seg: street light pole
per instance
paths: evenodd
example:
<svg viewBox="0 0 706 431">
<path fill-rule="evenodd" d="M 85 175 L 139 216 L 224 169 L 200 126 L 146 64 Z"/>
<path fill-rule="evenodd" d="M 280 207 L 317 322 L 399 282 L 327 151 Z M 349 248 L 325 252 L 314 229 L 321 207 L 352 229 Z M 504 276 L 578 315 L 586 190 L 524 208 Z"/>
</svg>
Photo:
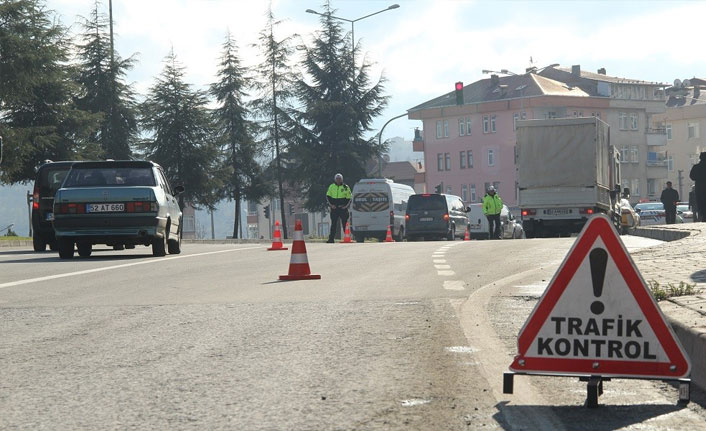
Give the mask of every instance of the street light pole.
<svg viewBox="0 0 706 431">
<path fill-rule="evenodd" d="M 325 14 L 315 11 L 311 9 L 307 9 L 305 12 L 321 16 L 328 17 L 351 23 L 351 50 L 353 74 L 354 77 L 355 64 L 355 60 L 354 56 L 355 50 L 354 23 L 389 10 L 395 9 L 400 7 L 399 4 L 394 4 L 384 9 L 383 9 L 365 16 L 354 19 L 350 19 L 339 17 L 329 14 Z"/>
<path fill-rule="evenodd" d="M 408 114 L 404 113 L 394 117 L 388 120 L 383 126 L 380 131 L 378 135 L 378 143 L 380 147 L 381 145 L 381 140 L 382 134 L 385 128 L 388 124 L 394 120 L 402 117 Z M 381 156 L 379 156 L 378 165 L 378 175 L 381 179 L 382 177 L 382 160 Z"/>
</svg>

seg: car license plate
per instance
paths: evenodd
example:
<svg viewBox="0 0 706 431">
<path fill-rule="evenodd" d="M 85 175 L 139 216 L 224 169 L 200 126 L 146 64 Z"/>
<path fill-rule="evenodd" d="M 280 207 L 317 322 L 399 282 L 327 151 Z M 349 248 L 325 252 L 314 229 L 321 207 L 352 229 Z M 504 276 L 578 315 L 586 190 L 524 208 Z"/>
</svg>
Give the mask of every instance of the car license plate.
<svg viewBox="0 0 706 431">
<path fill-rule="evenodd" d="M 86 205 L 86 213 L 110 212 L 124 212 L 124 203 L 91 203 Z"/>
<path fill-rule="evenodd" d="M 45 219 L 47 221 L 52 221 L 54 220 L 54 216 L 53 212 L 48 212 L 47 214 L 46 212 Z"/>
<path fill-rule="evenodd" d="M 419 220 L 421 222 L 428 222 L 433 221 L 433 217 L 420 217 Z"/>
<path fill-rule="evenodd" d="M 545 210 L 545 214 L 550 215 L 567 215 L 569 214 L 569 210 L 567 209 L 547 209 L 549 210 Z"/>
</svg>

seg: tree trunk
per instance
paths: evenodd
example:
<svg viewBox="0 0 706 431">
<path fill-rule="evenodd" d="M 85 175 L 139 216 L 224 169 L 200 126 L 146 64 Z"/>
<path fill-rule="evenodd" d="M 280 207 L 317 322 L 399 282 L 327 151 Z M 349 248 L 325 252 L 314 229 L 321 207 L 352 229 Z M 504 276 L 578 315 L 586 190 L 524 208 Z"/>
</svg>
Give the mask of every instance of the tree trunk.
<svg viewBox="0 0 706 431">
<path fill-rule="evenodd" d="M 240 199 L 240 191 L 236 190 L 234 194 L 235 206 L 235 212 L 233 232 L 233 238 L 239 238 L 239 231 L 240 211 L 241 204 Z"/>
</svg>

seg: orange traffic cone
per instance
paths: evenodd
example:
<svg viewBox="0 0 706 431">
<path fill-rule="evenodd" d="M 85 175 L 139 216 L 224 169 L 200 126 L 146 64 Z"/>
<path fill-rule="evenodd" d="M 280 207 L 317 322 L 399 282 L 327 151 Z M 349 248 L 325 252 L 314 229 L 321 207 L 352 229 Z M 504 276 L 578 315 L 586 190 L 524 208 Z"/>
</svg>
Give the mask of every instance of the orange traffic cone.
<svg viewBox="0 0 706 431">
<path fill-rule="evenodd" d="M 352 243 L 355 241 L 352 241 L 351 237 L 349 221 L 346 224 L 344 235 L 343 243 Z"/>
<path fill-rule="evenodd" d="M 468 227 L 467 228 L 465 232 L 464 241 L 469 241 L 470 239 L 470 233 Z"/>
<path fill-rule="evenodd" d="M 391 229 L 390 225 L 388 225 L 385 242 L 395 242 L 395 241 L 392 237 Z"/>
<path fill-rule="evenodd" d="M 282 275 L 278 278 L 281 280 L 298 280 L 321 279 L 320 275 L 311 274 L 307 256 L 306 248 L 303 236 L 301 220 L 297 220 L 295 226 L 295 230 L 294 234 L 288 275 Z"/>
<path fill-rule="evenodd" d="M 275 226 L 275 228 L 273 236 L 273 242 L 271 247 L 267 249 L 268 251 L 279 250 L 286 250 L 289 248 L 283 247 L 283 244 L 280 230 L 279 225 L 279 221 L 276 221 Z"/>
</svg>

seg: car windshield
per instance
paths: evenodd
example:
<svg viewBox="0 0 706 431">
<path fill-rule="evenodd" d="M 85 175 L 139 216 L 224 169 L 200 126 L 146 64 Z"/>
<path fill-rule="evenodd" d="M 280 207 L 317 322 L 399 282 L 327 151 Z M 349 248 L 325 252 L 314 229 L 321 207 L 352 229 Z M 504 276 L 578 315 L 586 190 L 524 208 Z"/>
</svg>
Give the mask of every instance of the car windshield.
<svg viewBox="0 0 706 431">
<path fill-rule="evenodd" d="M 92 187 L 135 186 L 155 186 L 155 180 L 151 168 L 146 167 L 142 168 L 120 167 L 116 168 L 110 167 L 104 168 L 73 168 L 70 172 L 63 186 L 68 188 L 75 187 Z"/>
<path fill-rule="evenodd" d="M 651 210 L 664 210 L 663 204 L 659 203 L 644 203 L 640 204 L 636 204 L 635 209 L 639 209 L 640 211 Z"/>
<path fill-rule="evenodd" d="M 426 195 L 411 195 L 407 207 L 408 211 L 413 210 L 413 211 L 420 210 L 446 210 L 446 201 L 444 196 L 436 194 L 430 194 Z"/>
<path fill-rule="evenodd" d="M 681 205 L 677 205 L 677 210 L 680 211 L 688 211 L 689 209 L 688 204 L 679 204 Z"/>
</svg>

